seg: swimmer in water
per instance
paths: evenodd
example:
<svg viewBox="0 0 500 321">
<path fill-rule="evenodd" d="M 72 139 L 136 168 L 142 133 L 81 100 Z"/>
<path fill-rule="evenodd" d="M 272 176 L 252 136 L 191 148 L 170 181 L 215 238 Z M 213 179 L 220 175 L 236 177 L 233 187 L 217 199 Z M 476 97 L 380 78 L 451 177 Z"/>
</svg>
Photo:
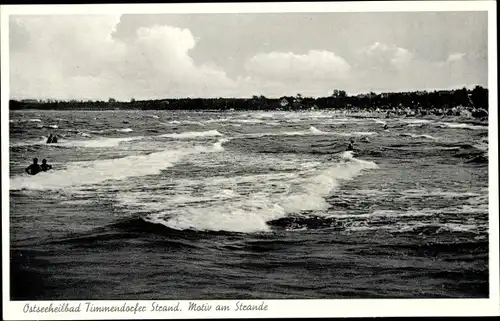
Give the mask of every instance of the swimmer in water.
<svg viewBox="0 0 500 321">
<path fill-rule="evenodd" d="M 25 169 L 26 173 L 30 174 L 31 175 L 35 175 L 42 171 L 42 169 L 40 165 L 38 163 L 38 158 L 34 158 L 33 160 L 33 164 L 30 165 Z"/>
<path fill-rule="evenodd" d="M 47 164 L 47 160 L 45 159 L 42 160 L 42 165 L 40 166 L 42 171 L 47 171 L 51 169 L 52 169 L 52 165 Z"/>
<path fill-rule="evenodd" d="M 58 142 L 58 138 L 57 135 L 53 134 L 50 134 L 46 142 L 48 144 L 52 143 L 56 143 Z"/>
<path fill-rule="evenodd" d="M 352 151 L 354 150 L 353 148 L 354 140 L 352 137 L 348 145 L 347 150 L 348 151 Z"/>
</svg>

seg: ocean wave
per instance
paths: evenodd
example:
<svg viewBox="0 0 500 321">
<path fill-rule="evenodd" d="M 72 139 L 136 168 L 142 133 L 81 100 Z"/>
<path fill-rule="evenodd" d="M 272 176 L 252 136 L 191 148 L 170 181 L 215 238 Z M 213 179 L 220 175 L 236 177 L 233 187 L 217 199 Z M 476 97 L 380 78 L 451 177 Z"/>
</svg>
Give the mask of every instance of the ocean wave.
<svg viewBox="0 0 500 321">
<path fill-rule="evenodd" d="M 326 228 L 349 232 L 370 231 L 375 231 L 379 230 L 391 233 L 413 233 L 436 234 L 444 232 L 466 232 L 481 233 L 486 231 L 488 225 L 487 223 L 488 209 L 484 207 L 480 208 L 474 206 L 464 205 L 453 207 L 436 209 L 430 208 L 402 210 L 396 210 L 382 209 L 364 213 L 355 213 L 347 211 L 320 211 L 313 214 L 300 214 L 291 215 L 269 222 L 273 227 L 295 231 L 303 229 L 309 230 Z M 465 215 L 469 218 L 465 220 L 459 219 Z M 463 222 L 458 223 L 457 220 Z"/>
<path fill-rule="evenodd" d="M 481 142 L 477 144 L 472 145 L 474 146 L 473 147 L 479 150 L 486 152 L 488 151 L 489 146 L 487 142 L 485 143 L 486 142 Z"/>
<path fill-rule="evenodd" d="M 427 197 L 431 196 L 431 197 L 454 198 L 475 197 L 480 196 L 480 194 L 471 192 L 467 192 L 447 191 L 439 189 L 411 189 L 409 190 L 405 190 L 398 192 L 405 197 L 412 197 L 416 198 Z"/>
<path fill-rule="evenodd" d="M 425 124 L 433 122 L 431 120 L 423 119 L 402 119 L 403 122 L 410 124 Z"/>
<path fill-rule="evenodd" d="M 356 131 L 352 132 L 325 132 L 330 135 L 334 135 L 348 137 L 358 137 L 373 136 L 378 134 L 375 132 L 361 132 Z"/>
<path fill-rule="evenodd" d="M 159 135 L 158 137 L 179 138 L 192 138 L 203 137 L 220 136 L 224 136 L 219 131 L 215 130 L 208 130 L 210 131 L 194 132 L 193 132 L 171 133 Z"/>
<path fill-rule="evenodd" d="M 217 141 L 217 142 L 213 144 L 213 147 L 217 150 L 224 150 L 223 146 L 221 146 L 225 143 L 230 141 L 230 139 L 226 138 L 225 139 L 221 139 Z"/>
<path fill-rule="evenodd" d="M 400 223 L 392 225 L 378 226 L 359 224 L 354 224 L 346 228 L 346 231 L 351 232 L 369 231 L 378 230 L 384 230 L 388 232 L 397 234 L 400 233 L 406 233 L 432 235 L 446 233 L 471 233 L 476 234 L 481 233 L 477 225 L 473 224 L 444 223 L 434 223 L 408 222 L 406 223 Z"/>
<path fill-rule="evenodd" d="M 117 132 L 122 132 L 125 133 L 134 131 L 130 128 L 124 128 L 120 129 L 116 129 Z"/>
<path fill-rule="evenodd" d="M 46 144 L 47 138 L 48 137 L 43 136 L 39 139 L 32 139 L 23 141 L 15 142 L 11 142 L 9 145 L 9 147 L 14 147 L 33 146 Z"/>
<path fill-rule="evenodd" d="M 170 202 L 155 202 L 159 212 L 148 215 L 146 219 L 152 223 L 165 225 L 170 228 L 180 230 L 225 231 L 249 233 L 256 232 L 270 232 L 271 226 L 267 223 L 292 213 L 297 213 L 302 211 L 325 210 L 330 206 L 325 199 L 333 189 L 337 188 L 342 180 L 349 180 L 360 174 L 363 170 L 377 168 L 376 163 L 350 158 L 343 162 L 337 163 L 325 169 L 306 169 L 303 174 L 292 173 L 280 174 L 284 177 L 276 181 L 275 174 L 246 177 L 248 184 L 244 184 L 251 190 L 233 190 L 227 186 L 240 186 L 244 183 L 235 177 L 226 178 L 226 185 L 217 185 L 212 189 L 212 193 L 222 190 L 227 190 L 229 201 L 218 202 L 209 194 L 194 197 L 195 201 L 186 203 L 186 199 L 194 196 L 188 195 L 183 195 L 182 206 L 177 207 Z M 200 197 L 208 197 L 210 202 L 206 199 L 199 205 Z"/>
<path fill-rule="evenodd" d="M 488 130 L 488 126 L 473 125 L 464 123 L 456 123 L 444 122 L 443 122 L 436 123 L 437 126 L 443 128 L 459 129 L 478 130 Z"/>
<path fill-rule="evenodd" d="M 176 125 L 192 125 L 205 126 L 204 122 L 208 122 L 210 121 L 205 121 L 203 122 L 199 121 L 181 120 L 183 121 L 175 120 L 170 120 L 172 121 L 165 122 L 161 122 L 159 123 L 165 126 Z"/>
<path fill-rule="evenodd" d="M 39 139 L 34 139 L 23 141 L 10 143 L 10 147 L 32 146 L 41 145 L 45 145 L 67 147 L 95 148 L 108 147 L 115 147 L 124 142 L 143 139 L 145 137 L 143 136 L 128 137 L 112 138 L 100 137 L 100 138 L 85 140 L 73 140 L 61 139 L 56 143 L 50 144 L 46 144 L 47 137 L 43 136 Z M 81 136 L 86 137 L 91 137 L 91 135 L 83 132 L 79 132 Z M 58 135 L 61 137 L 66 137 L 63 135 Z"/>
<path fill-rule="evenodd" d="M 313 126 L 312 125 L 309 129 L 310 132 L 314 134 L 321 134 L 319 135 L 327 134 L 326 132 L 319 130 Z"/>
<path fill-rule="evenodd" d="M 260 124 L 265 123 L 267 122 L 262 120 L 256 119 L 232 119 L 227 121 L 233 122 L 245 124 Z"/>
<path fill-rule="evenodd" d="M 419 138 L 423 138 L 428 139 L 435 140 L 438 139 L 430 135 L 426 134 L 419 134 L 407 133 L 403 133 L 399 136 L 406 137 Z"/>
<path fill-rule="evenodd" d="M 73 186 L 90 185 L 101 183 L 108 180 L 122 180 L 131 177 L 154 175 L 158 174 L 164 169 L 172 166 L 186 156 L 194 154 L 220 151 L 220 148 L 198 146 L 198 147 L 175 150 L 169 150 L 143 155 L 139 155 L 129 156 L 121 158 L 69 163 L 64 169 L 45 172 L 40 173 L 34 176 L 22 175 L 16 176 L 10 179 L 10 190 L 20 190 L 24 189 L 33 190 L 45 190 L 60 189 Z"/>
<path fill-rule="evenodd" d="M 385 125 L 387 124 L 387 122 L 380 119 L 373 119 L 374 122 L 378 124 Z"/>
<path fill-rule="evenodd" d="M 144 138 L 144 136 L 136 136 L 132 137 L 107 138 L 104 137 L 90 140 L 60 140 L 56 145 L 66 147 L 96 148 L 115 147 L 122 143 L 136 140 L 140 140 Z"/>
<path fill-rule="evenodd" d="M 310 126 L 308 130 L 296 131 L 267 132 L 259 133 L 243 134 L 243 136 L 250 137 L 254 137 L 277 136 L 296 136 L 319 135 L 333 135 L 349 137 L 354 136 L 370 136 L 378 134 L 374 132 L 344 132 L 346 133 L 338 132 L 333 132 L 320 130 L 313 126 Z"/>
</svg>

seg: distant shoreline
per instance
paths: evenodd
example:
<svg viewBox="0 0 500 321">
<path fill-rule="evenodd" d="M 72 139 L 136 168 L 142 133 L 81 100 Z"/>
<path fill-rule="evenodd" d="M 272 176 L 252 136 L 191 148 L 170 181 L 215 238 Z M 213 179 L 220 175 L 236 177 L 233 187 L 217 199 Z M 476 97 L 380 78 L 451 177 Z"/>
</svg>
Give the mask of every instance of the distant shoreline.
<svg viewBox="0 0 500 321">
<path fill-rule="evenodd" d="M 249 112 L 322 111 L 344 112 L 350 114 L 385 113 L 387 117 L 396 116 L 423 117 L 431 115 L 438 116 L 464 116 L 468 118 L 488 118 L 488 89 L 477 85 L 472 91 L 465 88 L 453 90 L 401 92 L 397 93 L 369 93 L 350 96 L 341 90 L 334 90 L 332 96 L 315 98 L 309 97 L 303 97 L 299 93 L 295 96 L 285 96 L 278 98 L 267 98 L 261 95 L 250 98 L 185 98 L 146 100 L 131 100 L 127 102 L 121 102 L 111 98 L 107 101 L 81 101 L 73 100 L 67 101 L 45 100 L 9 100 L 9 110 L 13 111 L 20 110 L 71 110 L 104 111 L 123 110 L 152 111 L 156 110 L 169 111 L 214 112 Z"/>
</svg>

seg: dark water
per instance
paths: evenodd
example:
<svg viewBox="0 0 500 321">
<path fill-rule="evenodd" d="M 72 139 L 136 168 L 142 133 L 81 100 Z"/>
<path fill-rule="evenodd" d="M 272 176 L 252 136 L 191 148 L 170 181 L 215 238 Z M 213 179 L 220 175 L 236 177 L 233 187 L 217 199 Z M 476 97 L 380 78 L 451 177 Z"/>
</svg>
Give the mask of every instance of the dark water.
<svg viewBox="0 0 500 321">
<path fill-rule="evenodd" d="M 488 130 L 486 124 L 473 124 L 465 119 L 394 119 L 364 118 L 328 113 L 193 113 L 110 111 L 106 112 L 64 111 L 10 112 L 10 177 L 11 300 L 156 299 L 346 298 L 397 298 L 488 297 Z M 48 159 L 54 170 L 31 177 L 22 172 L 34 156 Z M 46 145 L 43 138 L 54 131 L 61 137 L 58 144 Z M 355 153 L 344 152 L 350 137 L 355 139 Z"/>
</svg>

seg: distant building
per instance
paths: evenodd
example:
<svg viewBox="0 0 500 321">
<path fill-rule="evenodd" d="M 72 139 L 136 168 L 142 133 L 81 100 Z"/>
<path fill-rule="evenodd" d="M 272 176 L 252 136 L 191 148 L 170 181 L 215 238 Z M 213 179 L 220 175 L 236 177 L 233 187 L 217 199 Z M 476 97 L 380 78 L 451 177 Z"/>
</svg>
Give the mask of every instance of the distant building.
<svg viewBox="0 0 500 321">
<path fill-rule="evenodd" d="M 289 104 L 288 100 L 285 98 L 283 98 L 280 102 L 281 107 L 287 107 Z"/>
</svg>

